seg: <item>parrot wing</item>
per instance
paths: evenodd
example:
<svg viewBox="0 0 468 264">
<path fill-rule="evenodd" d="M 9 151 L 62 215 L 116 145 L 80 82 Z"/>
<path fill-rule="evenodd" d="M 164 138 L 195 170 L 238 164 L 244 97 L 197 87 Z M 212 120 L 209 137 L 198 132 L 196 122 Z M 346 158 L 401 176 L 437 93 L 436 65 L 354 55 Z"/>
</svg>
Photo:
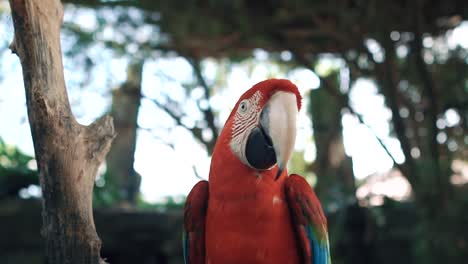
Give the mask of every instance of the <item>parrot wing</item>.
<svg viewBox="0 0 468 264">
<path fill-rule="evenodd" d="M 209 192 L 209 186 L 207 181 L 199 181 L 193 188 L 189 194 L 184 208 L 184 221 L 183 246 L 184 260 L 185 264 L 205 264 L 205 223 Z"/>
<path fill-rule="evenodd" d="M 327 221 L 325 217 L 319 201 L 313 190 L 303 177 L 292 173 L 285 181 L 285 189 L 286 197 L 291 214 L 294 226 L 299 242 L 304 263 L 311 264 L 331 264 L 327 226 Z"/>
</svg>

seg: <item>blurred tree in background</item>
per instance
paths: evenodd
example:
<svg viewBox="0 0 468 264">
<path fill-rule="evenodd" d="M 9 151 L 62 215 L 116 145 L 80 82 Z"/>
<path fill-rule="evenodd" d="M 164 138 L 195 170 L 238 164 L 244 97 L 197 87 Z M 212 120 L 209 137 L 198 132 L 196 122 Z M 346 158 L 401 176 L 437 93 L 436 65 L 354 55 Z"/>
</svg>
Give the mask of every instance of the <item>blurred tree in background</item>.
<svg viewBox="0 0 468 264">
<path fill-rule="evenodd" d="M 305 95 L 309 101 L 308 114 L 311 118 L 316 150 L 316 159 L 310 164 L 295 156 L 292 166 L 306 175 L 316 174 L 316 189 L 329 214 L 334 263 L 465 263 L 468 259 L 468 233 L 464 225 L 468 220 L 468 197 L 466 184 L 455 184 L 462 173 L 456 162 L 468 161 L 468 78 L 468 50 L 450 42 L 450 33 L 468 17 L 468 5 L 463 0 L 365 1 L 249 1 L 131 1 L 65 0 L 65 10 L 71 14 L 86 11 L 97 18 L 97 25 L 86 27 L 71 19 L 66 20 L 63 30 L 64 37 L 72 43 L 63 52 L 91 76 L 100 61 L 90 50 L 97 46 L 128 60 L 126 81 L 113 90 L 111 112 L 114 117 L 118 134 L 107 160 L 107 172 L 101 176 L 106 182 L 103 188 L 95 188 L 95 198 L 100 205 L 150 206 L 141 201 L 138 193 L 140 181 L 133 164 L 138 129 L 151 131 L 155 128 L 141 127 L 138 122 L 138 110 L 142 100 L 147 99 L 171 118 L 176 126 L 186 129 L 211 154 L 223 121 L 209 100 L 226 86 L 226 75 L 233 63 L 256 63 L 252 55 L 258 48 L 267 52 L 269 65 L 275 65 L 285 72 L 301 67 L 315 71 L 321 86 Z M 375 139 L 392 159 L 395 168 L 411 183 L 411 201 L 399 202 L 388 200 L 380 207 L 361 207 L 355 193 L 360 184 L 354 177 L 352 159 L 345 154 L 343 134 L 343 120 L 347 115 L 369 128 Z M 190 65 L 192 73 L 190 80 L 172 80 L 170 76 L 160 73 L 166 79 L 180 84 L 189 96 L 198 89 L 202 94 L 194 100 L 199 113 L 196 122 L 186 122 L 186 101 L 174 99 L 166 95 L 154 97 L 141 93 L 142 71 L 149 61 L 180 56 Z M 397 139 L 404 156 L 401 160 L 390 150 L 389 143 L 372 126 L 372 121 L 353 104 L 352 95 L 355 84 L 364 78 L 377 86 L 376 94 L 381 95 L 390 114 L 389 123 L 392 137 Z M 2 186 L 0 195 L 12 194 L 32 184 L 31 170 L 25 169 L 29 158 L 14 157 L 19 160 L 13 175 L 24 175 L 24 180 Z M 216 62 L 218 69 L 215 78 L 206 78 L 207 59 Z M 5 181 L 7 173 L 0 170 L 0 180 Z"/>
</svg>

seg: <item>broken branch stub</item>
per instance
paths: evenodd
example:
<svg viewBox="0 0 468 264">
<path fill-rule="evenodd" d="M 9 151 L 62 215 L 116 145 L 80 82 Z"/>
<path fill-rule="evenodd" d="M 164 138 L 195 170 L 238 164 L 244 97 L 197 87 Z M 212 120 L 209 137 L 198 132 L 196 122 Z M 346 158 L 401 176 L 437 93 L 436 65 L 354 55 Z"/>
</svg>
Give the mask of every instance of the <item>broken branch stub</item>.
<svg viewBox="0 0 468 264">
<path fill-rule="evenodd" d="M 43 226 L 42 233 L 46 241 L 46 252 L 49 264 L 77 263 L 88 263 L 93 264 L 104 263 L 100 256 L 101 243 L 95 229 L 92 211 L 92 197 L 94 182 L 98 168 L 106 155 L 115 136 L 112 117 L 104 116 L 89 126 L 82 126 L 77 122 L 72 114 L 65 85 L 60 42 L 60 29 L 63 17 L 63 8 L 59 0 L 10 0 L 15 33 L 11 48 L 19 56 L 22 66 L 27 105 L 43 197 Z"/>
</svg>

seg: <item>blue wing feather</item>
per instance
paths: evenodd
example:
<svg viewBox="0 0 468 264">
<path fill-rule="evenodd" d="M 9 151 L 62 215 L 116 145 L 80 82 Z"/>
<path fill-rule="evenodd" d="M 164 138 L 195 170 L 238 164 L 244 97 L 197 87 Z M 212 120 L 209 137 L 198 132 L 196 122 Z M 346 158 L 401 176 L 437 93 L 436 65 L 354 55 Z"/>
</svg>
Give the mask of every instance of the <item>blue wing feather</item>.
<svg viewBox="0 0 468 264">
<path fill-rule="evenodd" d="M 189 245 L 189 233 L 184 231 L 182 235 L 183 235 L 182 241 L 183 243 L 182 248 L 183 246 L 183 250 L 184 264 L 190 264 L 188 256 L 190 248 L 189 250 L 190 243 Z"/>
<path fill-rule="evenodd" d="M 311 225 L 307 225 L 305 229 L 306 229 L 306 231 L 307 237 L 310 243 L 310 247 L 312 251 L 312 256 L 311 263 L 316 264 L 327 264 L 331 263 L 330 258 L 329 246 L 328 239 L 325 241 L 320 241 L 316 233 L 313 229 Z"/>
<path fill-rule="evenodd" d="M 301 250 L 300 249 L 304 262 L 310 264 L 331 264 L 327 226 L 327 222 L 319 201 L 309 184 L 299 175 L 292 174 L 287 179 L 285 183 L 285 191 L 294 225 Z"/>
</svg>

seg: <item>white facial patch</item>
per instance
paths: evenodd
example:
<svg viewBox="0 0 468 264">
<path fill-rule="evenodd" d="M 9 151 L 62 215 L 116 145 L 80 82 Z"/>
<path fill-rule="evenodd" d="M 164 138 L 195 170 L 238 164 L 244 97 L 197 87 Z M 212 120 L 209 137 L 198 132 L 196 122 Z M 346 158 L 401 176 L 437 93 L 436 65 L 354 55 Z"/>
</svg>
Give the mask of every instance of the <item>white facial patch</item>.
<svg viewBox="0 0 468 264">
<path fill-rule="evenodd" d="M 240 102 L 237 109 L 234 119 L 231 134 L 232 132 L 230 147 L 233 152 L 242 162 L 250 167 L 250 165 L 247 160 L 245 153 L 246 144 L 251 131 L 256 127 L 259 122 L 260 115 L 261 113 L 259 104 L 261 97 L 261 93 L 258 91 L 251 96 L 251 97 Z"/>
</svg>

